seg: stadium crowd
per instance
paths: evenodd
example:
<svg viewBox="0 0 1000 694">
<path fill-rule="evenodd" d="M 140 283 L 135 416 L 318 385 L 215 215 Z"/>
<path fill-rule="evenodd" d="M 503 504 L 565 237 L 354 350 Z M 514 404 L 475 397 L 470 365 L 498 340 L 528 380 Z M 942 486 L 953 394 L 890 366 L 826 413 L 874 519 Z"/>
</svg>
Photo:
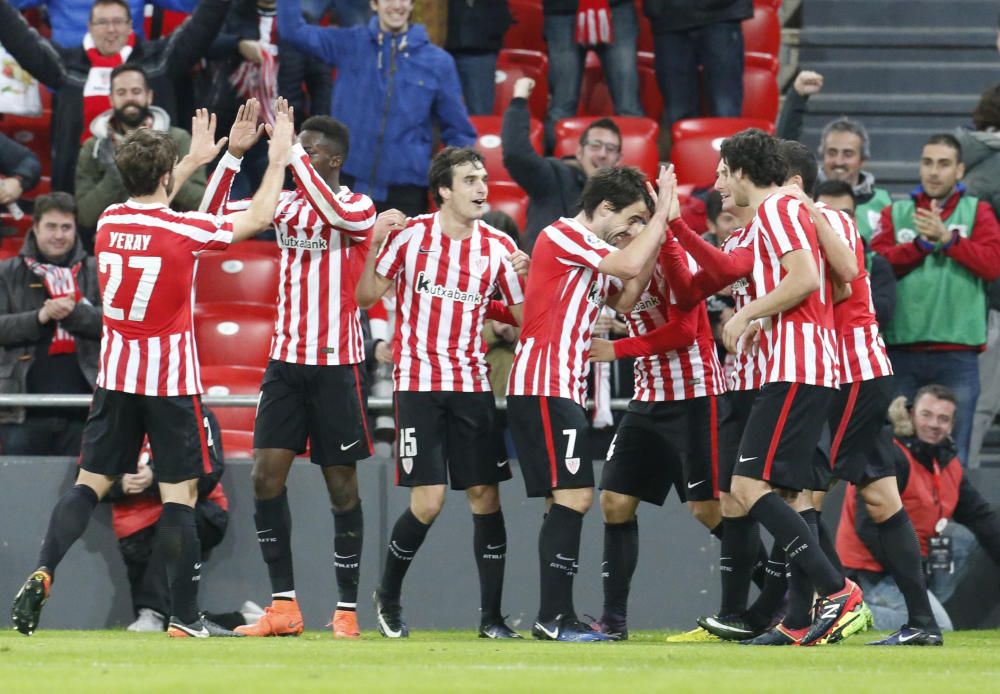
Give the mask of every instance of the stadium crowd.
<svg viewBox="0 0 1000 694">
<path fill-rule="evenodd" d="M 816 154 L 800 143 L 810 97 L 823 90 L 823 75 L 799 71 L 778 114 L 777 46 L 762 54 L 753 26 L 777 19 L 777 1 L 546 0 L 535 3 L 471 0 L 175 0 L 155 2 L 151 20 L 135 1 L 54 2 L 0 0 L 0 44 L 27 92 L 0 100 L 0 222 L 0 394 L 97 393 L 89 416 L 80 408 L 0 408 L 0 454 L 81 456 L 81 478 L 55 507 L 38 567 L 14 601 L 15 627 L 33 632 L 59 563 L 101 498 L 110 498 L 132 589 L 137 629 L 166 630 L 173 636 L 292 636 L 303 631 L 292 567 L 287 479 L 295 456 L 308 455 L 322 470 L 333 515 L 337 604 L 331 621 L 336 637 L 355 637 L 364 505 L 355 465 L 387 442 L 411 502 L 395 523 L 374 598 L 382 635 L 407 637 L 401 604 L 405 574 L 452 488 L 465 491 L 473 519 L 483 638 L 520 638 L 502 617 L 506 532 L 499 491 L 516 457 L 529 495 L 548 499 L 539 537 L 541 600 L 535 638 L 586 641 L 626 639 L 629 586 L 638 556 L 638 504 L 663 504 L 671 487 L 721 544 L 722 604 L 680 640 L 731 640 L 770 645 L 835 643 L 872 625 L 895 632 L 878 644 L 940 644 L 951 622 L 942 606 L 970 549 L 951 536 L 951 521 L 968 527 L 987 554 L 1000 564 L 1000 521 L 967 478 L 1000 405 L 1000 85 L 984 92 L 967 128 L 932 136 L 913 157 L 920 187 L 895 200 L 865 167 L 872 149 L 864 124 L 845 115 L 824 126 Z M 273 591 L 267 609 L 202 616 L 182 562 L 200 564 L 227 529 L 222 450 L 252 454 L 256 533 Z M 605 602 L 601 618 L 583 624 L 571 601 L 582 523 L 595 491 L 604 520 Z M 146 333 L 128 325 L 168 310 L 145 252 L 185 224 L 188 262 L 171 277 L 175 316 Z M 210 392 L 260 393 L 260 406 L 201 412 L 202 386 Z M 818 519 L 833 479 L 850 484 L 835 539 Z M 122 394 L 146 397 L 156 425 L 122 415 Z M 367 395 L 394 396 L 394 417 L 365 411 Z M 159 454 L 169 426 L 189 429 L 177 451 Z M 691 155 L 684 134 L 701 129 L 707 144 Z M 43 115 L 23 115 L 36 89 Z M 615 397 L 633 400 L 624 414 L 609 407 Z M 602 477 L 595 479 L 591 460 L 606 455 Z M 751 581 L 761 588 L 756 603 L 747 605 Z M 195 409 L 166 409 L 179 396 Z M 692 155 L 708 175 L 690 173 Z M 255 341 L 225 340 L 241 330 Z M 762 70 L 771 87 L 748 78 Z M 802 420 L 784 431 L 790 411 Z"/>
</svg>

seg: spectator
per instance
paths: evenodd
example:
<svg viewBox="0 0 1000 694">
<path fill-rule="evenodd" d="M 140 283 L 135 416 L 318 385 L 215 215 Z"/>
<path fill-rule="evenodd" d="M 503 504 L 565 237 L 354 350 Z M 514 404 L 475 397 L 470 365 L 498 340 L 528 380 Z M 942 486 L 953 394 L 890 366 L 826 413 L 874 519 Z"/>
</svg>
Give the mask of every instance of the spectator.
<svg viewBox="0 0 1000 694">
<path fill-rule="evenodd" d="M 309 23 L 318 23 L 332 5 L 336 13 L 339 27 L 348 27 L 367 24 L 372 14 L 370 0 L 303 0 L 303 10 Z"/>
<path fill-rule="evenodd" d="M 169 115 L 163 109 L 152 105 L 154 94 L 148 84 L 145 71 L 137 64 L 125 63 L 112 70 L 110 83 L 112 108 L 94 119 L 90 127 L 91 137 L 84 143 L 77 161 L 75 185 L 78 208 L 78 221 L 85 246 L 92 248 L 98 218 L 110 205 L 126 201 L 129 196 L 114 158 L 121 144 L 129 134 L 140 128 L 148 128 L 167 133 L 176 144 L 179 158 L 185 156 L 190 149 L 191 135 L 179 127 L 172 127 Z M 182 211 L 198 210 L 206 188 L 206 175 L 203 168 L 199 168 L 181 187 L 170 204 L 173 208 Z"/>
<path fill-rule="evenodd" d="M 1000 83 L 984 91 L 973 114 L 974 130 L 960 128 L 954 133 L 962 148 L 965 173 L 962 179 L 970 194 L 990 202 L 995 213 L 1000 213 L 1000 132 Z M 987 348 L 979 357 L 979 367 L 981 391 L 976 410 L 971 438 L 969 467 L 977 467 L 983 440 L 1000 407 L 1000 281 L 994 281 L 988 289 L 989 307 Z"/>
<path fill-rule="evenodd" d="M 527 100 L 535 86 L 534 79 L 520 78 L 515 83 L 512 100 L 503 118 L 501 136 L 504 165 L 512 177 L 525 191 L 529 197 L 526 226 L 521 246 L 529 253 L 539 232 L 559 217 L 576 215 L 580 211 L 579 197 L 587 180 L 601 168 L 617 166 L 621 158 L 621 136 L 619 128 L 611 119 L 604 118 L 593 121 L 581 136 L 576 155 L 561 158 L 543 157 L 537 153 L 531 143 L 529 134 L 530 122 Z"/>
<path fill-rule="evenodd" d="M 0 393 L 92 393 L 97 375 L 102 315 L 96 265 L 93 258 L 87 256 L 76 233 L 75 206 L 72 196 L 65 193 L 54 193 L 38 197 L 35 203 L 34 223 L 18 256 L 0 263 Z M 0 449 L 6 455 L 78 455 L 86 412 L 84 408 L 5 408 L 0 410 Z"/>
<path fill-rule="evenodd" d="M 199 58 L 219 30 L 230 0 L 201 0 L 192 17 L 168 37 L 147 42 L 132 33 L 130 8 L 124 0 L 95 0 L 90 13 L 89 32 L 81 44 L 64 45 L 46 40 L 29 27 L 7 0 L 0 0 L 0 42 L 25 70 L 56 93 L 52 122 L 53 160 L 52 189 L 72 192 L 77 154 L 83 141 L 89 137 L 91 120 L 109 108 L 110 74 L 113 68 L 125 62 L 141 65 L 145 70 L 150 86 L 156 93 L 159 105 L 176 121 L 174 81 L 187 73 Z"/>
<path fill-rule="evenodd" d="M 730 211 L 723 210 L 723 201 L 719 192 L 713 189 L 707 194 L 705 202 L 707 230 L 701 237 L 716 247 L 720 249 L 732 233 L 743 226 L 739 219 Z"/>
<path fill-rule="evenodd" d="M 377 15 L 367 25 L 347 28 L 310 26 L 302 17 L 299 0 L 283 0 L 278 4 L 279 36 L 295 48 L 338 69 L 330 113 L 347 126 L 355 143 L 343 167 L 342 182 L 356 192 L 371 196 L 380 210 L 395 208 L 412 217 L 425 211 L 428 205 L 428 174 L 432 151 L 434 125 L 438 124 L 442 141 L 448 145 L 471 146 L 477 138 L 461 98 L 461 87 L 453 59 L 442 49 L 430 43 L 424 25 L 409 23 L 413 0 L 372 0 Z"/>
<path fill-rule="evenodd" d="M 665 103 L 664 118 L 667 125 L 682 119 L 701 116 L 700 85 L 703 79 L 709 115 L 717 117 L 737 117 L 741 115 L 743 102 L 744 43 L 741 22 L 753 15 L 753 0 L 715 0 L 711 2 L 691 2 L 687 0 L 644 0 L 644 12 L 651 22 L 654 36 L 655 66 L 658 84 Z"/>
<path fill-rule="evenodd" d="M 549 67 L 548 79 L 551 90 L 551 99 L 546 124 L 546 138 L 548 150 L 554 145 L 554 126 L 557 121 L 577 114 L 586 55 L 589 50 L 594 50 L 600 59 L 616 113 L 625 116 L 645 116 L 638 94 L 639 88 L 636 58 L 638 31 L 638 21 L 634 0 L 543 0 L 544 25 L 543 29 L 548 51 Z"/>
<path fill-rule="evenodd" d="M 75 46 L 81 43 L 88 31 L 89 9 L 88 3 L 71 0 L 11 0 L 11 4 L 16 8 L 22 10 L 44 5 L 47 9 L 49 23 L 52 29 L 52 40 L 62 46 Z M 127 0 L 136 35 L 145 38 L 144 29 L 144 6 L 150 4 L 163 9 L 187 13 L 192 12 L 198 0 Z"/>
<path fill-rule="evenodd" d="M 951 621 L 941 604 L 951 596 L 969 548 L 957 545 L 951 532 L 952 522 L 966 526 L 993 560 L 1000 565 L 1000 521 L 988 503 L 965 475 L 951 435 L 956 416 L 956 394 L 942 385 L 928 385 L 919 390 L 909 411 L 904 398 L 896 398 L 889 410 L 894 429 L 896 476 L 903 503 L 917 533 L 929 578 L 928 586 L 935 617 L 943 629 L 951 630 Z M 858 504 L 856 488 L 851 484 L 846 493 L 836 539 L 837 552 L 846 569 L 855 573 L 874 616 L 876 629 L 890 629 L 905 621 L 907 612 L 901 591 L 884 570 L 884 556 L 874 525 L 863 504 Z"/>
<path fill-rule="evenodd" d="M 969 194 L 959 181 L 964 173 L 961 146 L 951 134 L 933 135 L 924 146 L 920 164 L 920 185 L 907 200 L 898 201 L 883 210 L 878 230 L 872 239 L 872 248 L 890 261 L 896 275 L 899 308 L 883 332 L 894 368 L 897 393 L 911 398 L 921 386 L 936 382 L 952 388 L 959 398 L 954 432 L 960 460 L 967 462 L 973 417 L 980 388 L 977 357 L 987 340 L 987 283 L 1000 278 L 1000 227 L 990 205 Z"/>
<path fill-rule="evenodd" d="M 454 58 L 469 115 L 492 115 L 494 108 L 496 63 L 505 33 L 512 22 L 507 0 L 449 0 L 446 48 Z"/>
<path fill-rule="evenodd" d="M 39 181 L 41 174 L 41 163 L 35 154 L 30 150 L 4 134 L 0 133 L 0 206 L 8 207 L 17 201 L 23 193 L 35 187 Z"/>
<path fill-rule="evenodd" d="M 885 258 L 872 251 L 869 244 L 863 240 L 865 247 L 866 270 L 869 276 L 872 297 L 875 308 L 876 318 L 880 326 L 888 326 L 896 307 L 896 279 L 892 267 Z M 826 180 L 817 185 L 814 196 L 816 200 L 832 208 L 846 213 L 854 217 L 855 213 L 855 202 L 852 187 L 844 181 Z"/>
</svg>

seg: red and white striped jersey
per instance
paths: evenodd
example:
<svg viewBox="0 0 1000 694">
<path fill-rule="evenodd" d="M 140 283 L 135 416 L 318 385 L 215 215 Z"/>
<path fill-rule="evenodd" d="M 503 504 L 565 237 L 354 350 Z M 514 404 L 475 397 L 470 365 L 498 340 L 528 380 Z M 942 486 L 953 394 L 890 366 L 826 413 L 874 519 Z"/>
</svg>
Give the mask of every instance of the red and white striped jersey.
<svg viewBox="0 0 1000 694">
<path fill-rule="evenodd" d="M 729 389 L 734 391 L 757 390 L 762 386 L 766 364 L 766 357 L 763 351 L 759 348 L 741 343 L 738 352 L 727 360 L 727 373 Z M 723 245 L 722 250 L 726 253 L 731 253 L 738 248 L 754 248 L 754 228 L 752 224 L 732 232 Z M 734 312 L 738 312 L 751 301 L 749 277 L 743 277 L 731 284 L 732 296 L 734 300 Z"/>
<path fill-rule="evenodd" d="M 150 396 L 175 396 L 199 394 L 202 390 L 193 326 L 194 283 L 198 255 L 201 251 L 226 249 L 233 241 L 232 225 L 226 218 L 195 212 L 176 212 L 161 204 L 143 204 L 130 200 L 107 208 L 98 219 L 95 248 L 103 306 L 103 325 L 97 386 L 105 389 Z"/>
<path fill-rule="evenodd" d="M 840 365 L 840 383 L 844 384 L 892 375 L 893 371 L 886 347 L 879 333 L 869 276 L 866 267 L 864 246 L 854 221 L 850 215 L 819 203 L 818 208 L 832 228 L 854 253 L 859 269 L 858 276 L 850 283 L 851 295 L 834 306 L 835 323 L 838 337 L 838 349 Z"/>
<path fill-rule="evenodd" d="M 589 366 L 588 357 L 594 325 L 613 287 L 621 289 L 621 280 L 597 271 L 600 261 L 617 249 L 603 241 L 574 219 L 560 218 L 540 232 L 535 244 L 525 294 L 525 307 L 522 332 L 516 350 L 506 395 L 535 395 L 567 398 L 585 406 Z"/>
<path fill-rule="evenodd" d="M 439 213 L 414 217 L 406 227 L 388 236 L 378 257 L 375 272 L 396 282 L 396 337 L 394 344 L 394 386 L 396 391 L 487 392 L 491 390 L 486 359 L 486 346 L 482 334 L 488 306 L 495 293 L 507 305 L 521 304 L 525 300 L 520 280 L 508 259 L 517 249 L 510 237 L 478 220 L 468 238 L 457 240 L 446 235 L 440 227 Z"/>
<path fill-rule="evenodd" d="M 369 245 L 369 236 L 377 214 L 374 205 L 367 196 L 353 193 L 343 186 L 335 193 L 315 171 L 301 145 L 296 144 L 291 151 L 292 172 L 297 185 L 295 190 L 281 193 L 274 220 L 278 245 L 281 251 L 276 321 L 270 354 L 271 359 L 299 364 L 318 365 L 356 364 L 364 360 L 363 340 L 355 290 Z M 208 184 L 201 208 L 216 212 L 229 212 L 248 208 L 250 200 L 228 202 L 229 191 L 242 162 L 227 153 L 219 163 Z"/>
<path fill-rule="evenodd" d="M 649 357 L 637 357 L 634 362 L 634 388 L 633 399 L 648 402 L 674 401 L 725 393 L 723 370 L 718 360 L 714 339 L 705 303 L 698 305 L 697 329 L 695 341 L 684 348 Z M 677 305 L 677 299 L 658 265 L 646 289 L 632 311 L 624 316 L 630 336 L 645 335 L 668 322 L 669 307 Z M 692 256 L 687 255 L 688 264 L 692 275 L 699 270 Z"/>
<path fill-rule="evenodd" d="M 760 299 L 775 289 L 786 274 L 780 263 L 781 256 L 796 250 L 804 250 L 811 253 L 818 271 L 820 287 L 795 307 L 762 320 L 761 346 L 767 359 L 764 382 L 797 382 L 832 388 L 838 387 L 839 369 L 832 297 L 827 282 L 824 257 L 820 254 L 815 226 L 801 203 L 790 196 L 772 194 L 761 203 L 753 220 L 755 263 L 750 288 L 751 300 Z"/>
</svg>

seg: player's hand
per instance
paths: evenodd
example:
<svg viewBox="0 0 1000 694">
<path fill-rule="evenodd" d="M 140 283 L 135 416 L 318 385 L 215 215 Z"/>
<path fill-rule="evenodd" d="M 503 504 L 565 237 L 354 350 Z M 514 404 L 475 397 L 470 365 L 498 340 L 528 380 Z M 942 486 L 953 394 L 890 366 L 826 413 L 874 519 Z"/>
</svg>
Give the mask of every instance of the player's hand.
<svg viewBox="0 0 1000 694">
<path fill-rule="evenodd" d="M 746 349 L 750 358 L 756 358 L 760 348 L 761 332 L 761 324 L 757 321 L 752 321 L 749 325 L 743 339 L 744 350 Z"/>
<path fill-rule="evenodd" d="M 275 125 L 264 128 L 270 138 L 268 148 L 268 155 L 269 163 L 283 166 L 287 165 L 289 152 L 293 143 L 294 135 L 294 111 L 285 98 L 280 97 L 276 100 L 275 109 Z"/>
<path fill-rule="evenodd" d="M 750 321 L 745 311 L 742 310 L 734 315 L 723 327 L 723 341 L 726 348 L 730 353 L 737 354 L 740 349 L 740 344 L 743 337 L 749 326 Z"/>
<path fill-rule="evenodd" d="M 262 48 L 260 42 L 251 40 L 244 39 L 239 41 L 238 46 L 238 52 L 243 59 L 254 64 L 258 64 L 262 63 Z"/>
<path fill-rule="evenodd" d="M 408 219 L 405 214 L 396 209 L 391 209 L 384 211 L 377 216 L 372 235 L 371 244 L 373 248 L 379 248 L 382 244 L 389 233 L 404 228 Z"/>
<path fill-rule="evenodd" d="M 535 80 L 529 77 L 521 77 L 515 81 L 513 89 L 513 98 L 529 98 L 533 91 L 536 85 Z"/>
<path fill-rule="evenodd" d="M 216 115 L 203 108 L 198 108 L 192 120 L 191 139 L 190 147 L 186 157 L 199 167 L 212 162 L 226 144 L 228 138 L 223 138 L 216 143 L 215 138 L 215 133 L 217 125 Z"/>
<path fill-rule="evenodd" d="M 598 338 L 592 339 L 589 357 L 590 362 L 611 362 L 616 360 L 613 342 L 609 340 Z"/>
<path fill-rule="evenodd" d="M 530 257 L 527 253 L 520 249 L 519 249 L 506 258 L 511 264 L 516 274 L 522 277 L 527 277 L 530 267 Z"/>
<path fill-rule="evenodd" d="M 141 464 L 137 468 L 137 472 L 133 474 L 124 474 L 122 477 L 122 489 L 127 494 L 138 494 L 145 490 L 152 484 L 153 478 L 152 468 L 149 465 Z"/>
<path fill-rule="evenodd" d="M 385 341 L 380 341 L 375 345 L 374 356 L 377 362 L 384 364 L 389 364 L 393 363 L 391 346 Z"/>
<path fill-rule="evenodd" d="M 14 177 L 0 179 L 0 205 L 7 205 L 19 199 L 23 191 L 20 180 Z"/>
<path fill-rule="evenodd" d="M 927 240 L 933 243 L 942 242 L 947 242 L 951 238 L 951 233 L 945 226 L 940 216 L 940 209 L 937 204 L 937 201 L 932 201 L 932 207 L 930 210 L 923 208 L 918 208 L 914 214 L 914 225 L 918 233 Z"/>
<path fill-rule="evenodd" d="M 518 337 L 518 328 L 514 326 L 494 320 L 492 323 L 493 331 L 496 336 L 508 343 L 514 343 Z"/>
<path fill-rule="evenodd" d="M 810 96 L 819 93 L 823 87 L 823 76 L 818 72 L 807 70 L 802 70 L 796 77 L 793 84 L 794 90 L 801 96 Z"/>
<path fill-rule="evenodd" d="M 667 215 L 668 221 L 672 219 L 669 215 L 675 197 L 676 189 L 676 176 L 674 170 L 673 163 L 668 165 L 660 167 L 659 174 L 657 178 L 657 185 L 655 190 L 649 181 L 646 183 L 648 191 L 655 201 L 655 214 L 662 215 Z"/>
<path fill-rule="evenodd" d="M 251 98 L 239 107 L 235 120 L 230 131 L 228 140 L 229 144 L 228 151 L 233 157 L 242 158 L 248 150 L 256 144 L 264 132 L 264 124 L 257 125 L 261 108 L 260 102 L 255 98 Z"/>
</svg>

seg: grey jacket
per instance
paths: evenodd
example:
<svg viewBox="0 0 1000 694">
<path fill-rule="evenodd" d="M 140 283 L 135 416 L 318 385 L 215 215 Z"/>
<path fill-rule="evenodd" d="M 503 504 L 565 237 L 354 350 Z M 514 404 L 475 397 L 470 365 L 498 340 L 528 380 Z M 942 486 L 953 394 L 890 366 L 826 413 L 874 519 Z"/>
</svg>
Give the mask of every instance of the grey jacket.
<svg viewBox="0 0 1000 694">
<path fill-rule="evenodd" d="M 970 193 L 990 203 L 996 215 L 1000 218 L 1000 132 L 990 131 L 978 131 L 959 128 L 954 133 L 962 148 L 962 159 L 965 166 L 965 173 L 962 180 Z M 989 305 L 992 310 L 1000 310 L 1000 279 L 990 284 L 988 291 Z"/>
<path fill-rule="evenodd" d="M 42 281 L 22 262 L 24 257 L 38 257 L 34 234 L 29 232 L 18 256 L 0 262 L 0 394 L 19 394 L 25 392 L 28 372 L 39 343 L 51 340 L 54 324 L 39 325 L 37 313 L 48 297 Z M 77 357 L 83 374 L 92 387 L 96 382 L 99 362 L 102 312 L 95 258 L 87 256 L 78 236 L 68 264 L 84 261 L 76 279 L 78 287 L 83 297 L 71 314 L 61 322 L 62 327 L 75 336 Z M 25 416 L 24 408 L 0 408 L 0 423 L 23 423 Z"/>
</svg>

